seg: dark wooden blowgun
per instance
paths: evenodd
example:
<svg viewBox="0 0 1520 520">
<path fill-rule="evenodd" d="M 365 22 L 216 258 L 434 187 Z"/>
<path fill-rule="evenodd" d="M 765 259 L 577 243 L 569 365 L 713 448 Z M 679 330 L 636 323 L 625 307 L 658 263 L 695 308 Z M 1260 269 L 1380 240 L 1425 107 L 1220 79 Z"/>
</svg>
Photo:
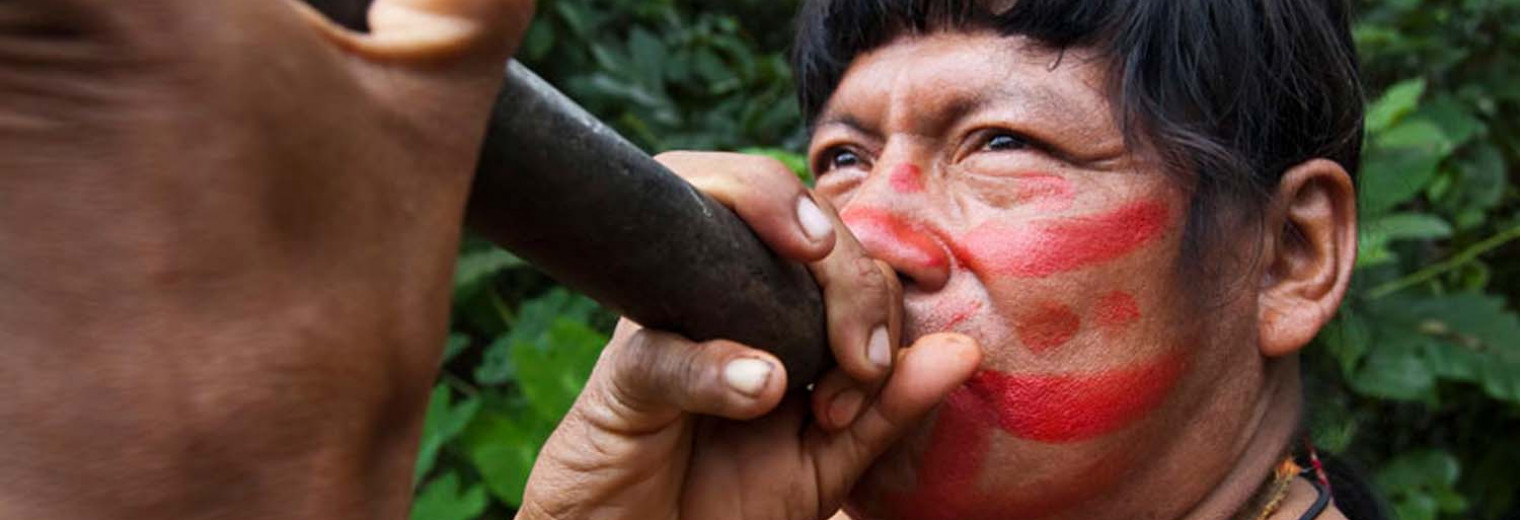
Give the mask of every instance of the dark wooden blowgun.
<svg viewBox="0 0 1520 520">
<path fill-rule="evenodd" d="M 514 60 L 507 68 L 505 82 L 496 99 L 469 204 L 469 226 L 565 284 L 644 326 L 679 333 L 695 340 L 726 338 L 772 352 L 785 363 L 790 388 L 799 388 L 816 380 L 831 363 L 821 293 L 804 266 L 782 260 L 769 250 L 735 214 L 673 174 Z M 340 23 L 361 29 L 368 0 L 307 0 Z"/>
</svg>

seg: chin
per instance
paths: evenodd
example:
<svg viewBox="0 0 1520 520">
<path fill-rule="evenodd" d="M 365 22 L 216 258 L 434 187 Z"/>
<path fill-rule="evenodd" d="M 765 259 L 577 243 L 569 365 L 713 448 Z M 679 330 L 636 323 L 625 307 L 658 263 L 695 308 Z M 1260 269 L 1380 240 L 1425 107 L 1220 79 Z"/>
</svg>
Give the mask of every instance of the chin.
<svg viewBox="0 0 1520 520">
<path fill-rule="evenodd" d="M 1165 447 L 1157 437 L 1164 422 L 1158 417 L 1147 418 L 1114 432 L 1072 442 L 1047 442 L 1019 438 L 997 428 L 979 428 L 976 420 L 954 409 L 959 405 L 953 396 L 935 415 L 884 454 L 855 487 L 845 509 L 854 520 L 989 520 L 1134 518 L 1136 504 L 1117 504 L 1115 499 L 1124 496 L 1123 486 Z"/>
</svg>

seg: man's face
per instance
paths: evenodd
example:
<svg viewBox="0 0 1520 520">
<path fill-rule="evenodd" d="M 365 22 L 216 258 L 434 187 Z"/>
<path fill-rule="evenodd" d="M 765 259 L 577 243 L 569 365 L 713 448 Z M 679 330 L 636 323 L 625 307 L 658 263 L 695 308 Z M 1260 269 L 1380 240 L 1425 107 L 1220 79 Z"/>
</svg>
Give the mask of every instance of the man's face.
<svg viewBox="0 0 1520 520">
<path fill-rule="evenodd" d="M 876 257 L 891 263 L 905 276 L 906 340 L 935 331 L 955 331 L 975 337 L 987 351 L 981 371 L 943 405 L 935 418 L 882 459 L 856 490 L 852 507 L 858 515 L 925 519 L 1045 516 L 1101 495 L 1178 441 L 1179 423 L 1197 419 L 1203 401 L 1247 406 L 1245 397 L 1207 395 L 1222 387 L 1248 348 L 1206 348 L 1220 343 L 1250 347 L 1252 329 L 1239 323 L 1223 327 L 1213 315 L 1231 315 L 1231 304 L 1200 303 L 1204 284 L 1179 269 L 1189 196 L 1177 180 L 1128 150 L 1108 104 L 1101 62 L 1079 51 L 1047 51 L 1021 38 L 988 34 L 938 33 L 896 41 L 856 58 L 819 118 L 809 151 L 819 193 L 833 202 L 850 228 Z"/>
</svg>

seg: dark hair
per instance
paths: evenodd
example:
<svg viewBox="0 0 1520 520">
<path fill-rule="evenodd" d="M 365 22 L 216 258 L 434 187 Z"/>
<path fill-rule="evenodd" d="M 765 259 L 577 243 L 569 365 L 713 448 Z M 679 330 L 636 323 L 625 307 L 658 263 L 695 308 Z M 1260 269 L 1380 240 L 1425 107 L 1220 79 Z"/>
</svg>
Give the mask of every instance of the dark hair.
<svg viewBox="0 0 1520 520">
<path fill-rule="evenodd" d="M 1085 48 L 1095 50 L 1108 67 L 1110 101 L 1131 150 L 1144 145 L 1155 152 L 1172 173 L 1186 175 L 1195 181 L 1188 235 L 1198 232 L 1200 218 L 1227 207 L 1260 208 L 1287 168 L 1313 157 L 1334 159 L 1355 176 L 1361 147 L 1363 102 L 1346 0 L 1018 0 L 999 12 L 976 0 L 807 0 L 800 13 L 793 57 L 800 104 L 811 127 L 853 59 L 900 36 L 948 30 L 991 31 L 1004 35 L 1021 35 L 1056 49 Z"/>
</svg>

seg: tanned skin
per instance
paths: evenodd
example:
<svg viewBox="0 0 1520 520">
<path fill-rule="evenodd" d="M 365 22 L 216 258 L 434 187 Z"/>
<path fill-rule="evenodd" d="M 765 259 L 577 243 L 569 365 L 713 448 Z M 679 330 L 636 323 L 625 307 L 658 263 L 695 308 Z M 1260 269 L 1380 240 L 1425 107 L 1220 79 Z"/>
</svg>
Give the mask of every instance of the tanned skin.
<svg viewBox="0 0 1520 520">
<path fill-rule="evenodd" d="M 530 0 L 378 0 L 370 15 L 372 35 L 348 34 L 298 2 L 229 0 L 10 0 L 0 7 L 0 396 L 0 518 L 353 519 L 406 517 L 417 440 L 447 321 L 451 273 L 474 163 L 503 65 L 532 17 Z"/>
<path fill-rule="evenodd" d="M 625 324 L 609 346 L 581 398 L 544 448 L 529 483 L 521 519 L 822 519 L 836 515 L 864 520 L 1170 519 L 1219 520 L 1239 514 L 1278 464 L 1297 430 L 1301 402 L 1296 354 L 1331 317 L 1346 289 L 1355 253 L 1355 198 L 1348 173 L 1336 162 L 1312 157 L 1288 169 L 1260 215 L 1218 215 L 1222 240 L 1202 249 L 1205 276 L 1190 270 L 1183 254 L 1190 188 L 1184 176 L 1169 175 L 1144 150 L 1127 147 L 1104 92 L 1103 59 L 1081 49 L 1050 50 L 1020 37 L 950 31 L 900 38 L 856 58 L 817 119 L 808 156 L 819 181 L 808 195 L 838 214 L 835 251 L 859 248 L 895 270 L 903 293 L 902 350 L 886 380 L 850 373 L 821 382 L 812 395 L 810 419 L 796 398 L 784 399 L 775 378 L 755 397 L 723 389 L 724 362 L 763 353 L 728 343 L 706 355 L 686 341 Z M 762 160 L 722 154 L 682 154 L 663 157 L 668 166 L 733 206 L 772 245 L 803 241 L 791 212 L 801 189 L 784 169 Z M 1299 480 L 1272 519 L 1294 519 L 1313 502 L 1313 488 Z M 647 375 L 654 351 L 692 351 L 653 384 Z M 928 416 L 924 407 L 948 396 L 949 403 Z M 758 424 L 727 421 L 762 416 Z"/>
</svg>

